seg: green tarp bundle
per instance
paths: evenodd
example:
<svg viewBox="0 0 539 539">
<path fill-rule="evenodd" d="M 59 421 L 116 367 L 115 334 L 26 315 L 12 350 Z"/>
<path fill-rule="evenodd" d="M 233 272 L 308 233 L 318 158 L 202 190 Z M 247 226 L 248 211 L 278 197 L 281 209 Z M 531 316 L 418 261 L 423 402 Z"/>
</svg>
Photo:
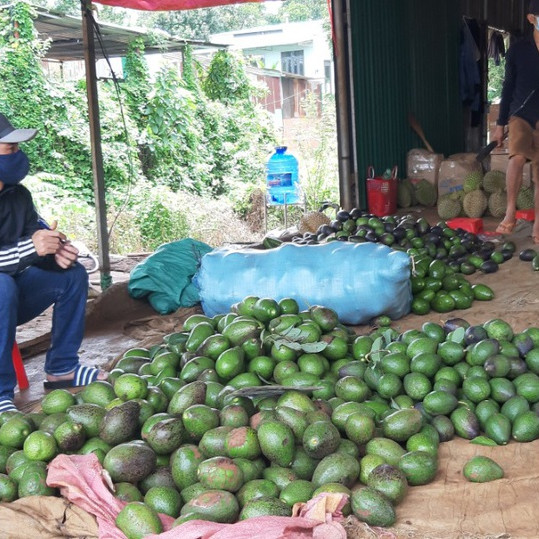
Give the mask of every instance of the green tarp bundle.
<svg viewBox="0 0 539 539">
<path fill-rule="evenodd" d="M 199 267 L 202 257 L 213 249 L 210 246 L 202 242 L 189 238 L 161 245 L 156 251 L 132 270 L 127 290 L 132 298 L 139 299 L 146 297 L 154 309 L 161 314 L 168 314 L 182 307 L 191 307 L 200 301 L 198 288 L 192 283 L 192 279 Z"/>
</svg>

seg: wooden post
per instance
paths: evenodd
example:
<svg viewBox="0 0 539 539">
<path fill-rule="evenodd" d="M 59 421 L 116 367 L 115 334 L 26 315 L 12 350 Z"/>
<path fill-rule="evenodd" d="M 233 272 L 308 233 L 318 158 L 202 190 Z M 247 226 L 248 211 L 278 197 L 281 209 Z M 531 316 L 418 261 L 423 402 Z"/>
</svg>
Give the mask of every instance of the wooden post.
<svg viewBox="0 0 539 539">
<path fill-rule="evenodd" d="M 332 25 L 334 32 L 334 62 L 336 94 L 337 127 L 338 147 L 340 203 L 342 208 L 349 210 L 353 207 L 362 207 L 355 162 L 353 114 L 351 79 L 352 75 L 350 58 L 349 27 L 349 18 L 348 0 L 331 0 L 333 20 Z"/>
<path fill-rule="evenodd" d="M 95 50 L 93 20 L 91 8 L 91 0 L 85 0 L 81 4 L 84 54 L 88 105 L 90 135 L 96 214 L 98 250 L 101 278 L 101 286 L 104 291 L 111 283 L 109 250 L 109 243 L 106 210 L 104 176 L 99 109 L 99 105 L 95 59 Z"/>
</svg>

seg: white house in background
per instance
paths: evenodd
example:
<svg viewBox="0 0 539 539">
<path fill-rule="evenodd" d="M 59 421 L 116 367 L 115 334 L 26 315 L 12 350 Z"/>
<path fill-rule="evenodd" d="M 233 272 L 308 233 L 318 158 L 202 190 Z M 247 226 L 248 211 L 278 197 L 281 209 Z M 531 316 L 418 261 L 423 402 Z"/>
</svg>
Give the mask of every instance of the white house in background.
<svg viewBox="0 0 539 539">
<path fill-rule="evenodd" d="M 257 77 L 266 81 L 270 92 L 266 102 L 275 105 L 268 108 L 274 113 L 277 121 L 302 115 L 299 103 L 306 90 L 322 93 L 334 93 L 333 60 L 328 33 L 321 20 L 278 24 L 210 35 L 209 42 L 229 45 L 230 49 L 241 50 L 252 66 L 265 73 L 265 77 L 258 72 Z M 280 80 L 280 84 L 275 84 L 275 76 Z"/>
</svg>

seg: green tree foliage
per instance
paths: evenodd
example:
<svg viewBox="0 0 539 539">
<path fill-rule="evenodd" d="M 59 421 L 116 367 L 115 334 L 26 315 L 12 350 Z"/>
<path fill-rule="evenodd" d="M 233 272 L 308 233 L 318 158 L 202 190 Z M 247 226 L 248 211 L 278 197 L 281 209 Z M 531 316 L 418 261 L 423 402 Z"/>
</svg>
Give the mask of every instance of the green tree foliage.
<svg viewBox="0 0 539 539">
<path fill-rule="evenodd" d="M 34 2 L 35 5 L 50 9 L 58 12 L 67 14 L 72 15 L 81 15 L 81 5 L 80 0 L 76 2 L 72 0 L 57 0 L 51 3 L 44 0 L 38 0 Z"/>
<path fill-rule="evenodd" d="M 186 88 L 195 94 L 195 97 L 200 98 L 202 97 L 202 91 L 200 81 L 204 75 L 204 71 L 200 63 L 193 57 L 193 49 L 191 45 L 188 45 L 184 48 L 183 55 L 182 78 Z"/>
<path fill-rule="evenodd" d="M 488 101 L 490 102 L 501 99 L 501 92 L 503 84 L 505 73 L 505 61 L 503 58 L 499 65 L 496 65 L 493 59 L 489 59 L 488 64 Z"/>
<path fill-rule="evenodd" d="M 212 171 L 214 176 L 213 189 L 214 194 L 223 194 L 238 188 L 240 183 L 256 183 L 264 176 L 265 159 L 274 139 L 269 114 L 254 103 L 253 97 L 257 92 L 246 75 L 243 58 L 229 51 L 219 51 L 213 58 L 202 84 L 204 92 L 210 100 L 204 110 L 207 139 L 213 155 L 227 157 L 216 160 Z"/>
<path fill-rule="evenodd" d="M 146 26 L 151 25 L 174 35 L 188 39 L 207 40 L 210 35 L 235 29 L 249 28 L 261 24 L 265 24 L 264 12 L 261 4 L 247 4 L 216 7 L 212 8 L 164 12 L 157 12 L 140 22 Z"/>
<path fill-rule="evenodd" d="M 165 31 L 172 35 L 195 40 L 208 40 L 210 35 L 218 33 L 286 22 L 296 22 L 321 19 L 329 20 L 327 0 L 286 0 L 276 14 L 265 9 L 264 2 L 175 11 L 140 12 L 137 14 L 122 8 L 98 5 L 99 20 L 125 26 L 126 17 L 136 21 L 137 26 L 144 28 L 157 28 Z M 71 0 L 33 0 L 34 5 L 71 15 L 79 15 L 81 11 L 80 1 Z M 10 0 L 0 0 L 0 4 L 11 4 Z"/>
<path fill-rule="evenodd" d="M 124 77 L 124 82 L 122 86 L 125 97 L 125 101 L 129 111 L 129 114 L 139 129 L 143 129 L 146 122 L 146 105 L 151 86 L 148 66 L 144 54 L 145 46 L 142 38 L 138 38 L 129 44 L 124 66 L 123 65 Z"/>
<path fill-rule="evenodd" d="M 268 12 L 262 3 L 251 3 L 191 10 L 164 12 L 158 12 L 151 16 L 139 19 L 141 26 L 153 26 L 174 35 L 190 39 L 206 40 L 213 34 L 273 24 L 322 19 L 329 19 L 328 13 L 327 0 L 287 0 L 276 14 Z"/>
<path fill-rule="evenodd" d="M 201 129 L 195 115 L 196 109 L 196 104 L 192 94 L 185 88 L 179 75 L 175 69 L 168 67 L 163 67 L 159 73 L 154 83 L 154 87 L 147 105 L 148 122 L 147 131 L 147 142 L 152 158 L 150 166 L 147 170 L 148 175 L 156 181 L 170 186 L 173 190 L 184 189 L 200 192 L 204 189 L 204 177 L 207 172 L 205 164 L 199 160 L 197 148 L 200 143 L 199 134 Z"/>
<path fill-rule="evenodd" d="M 242 61 L 240 57 L 223 50 L 215 54 L 213 58 L 205 80 L 203 84 L 203 88 L 206 94 L 210 99 L 220 101 L 226 104 L 244 101 L 249 98 L 251 88 L 245 72 L 242 68 Z"/>
<path fill-rule="evenodd" d="M 289 0 L 284 3 L 279 13 L 280 22 L 296 22 L 310 20 L 324 19 L 328 18 L 328 9 L 327 0 Z"/>
<path fill-rule="evenodd" d="M 307 208 L 317 209 L 324 200 L 338 200 L 338 162 L 333 158 L 337 153 L 336 117 L 335 100 L 333 96 L 327 95 L 321 97 L 312 92 L 308 92 L 306 96 L 302 101 L 302 106 L 311 127 L 308 136 L 299 136 L 298 143 L 298 156 L 301 166 L 301 184 L 305 195 Z"/>
<path fill-rule="evenodd" d="M 32 0 L 33 6 L 44 8 L 59 13 L 76 16 L 81 16 L 81 0 Z M 103 20 L 112 23 L 120 25 L 125 25 L 126 18 L 126 14 L 132 11 L 117 7 L 113 7 L 95 4 L 93 8 L 97 10 L 99 20 Z M 9 0 L 4 3 L 10 4 Z"/>
</svg>

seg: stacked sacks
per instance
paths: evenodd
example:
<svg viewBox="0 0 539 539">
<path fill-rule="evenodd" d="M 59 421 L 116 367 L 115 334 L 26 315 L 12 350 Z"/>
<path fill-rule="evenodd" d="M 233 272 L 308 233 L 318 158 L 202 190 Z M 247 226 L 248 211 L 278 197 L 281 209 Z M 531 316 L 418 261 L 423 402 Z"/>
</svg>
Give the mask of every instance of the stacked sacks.
<svg viewBox="0 0 539 539">
<path fill-rule="evenodd" d="M 442 195 L 438 201 L 437 210 L 439 217 L 444 220 L 449 220 L 459 216 L 462 210 L 462 205 L 460 199 L 460 195 L 457 193 L 451 193 L 449 194 Z"/>
</svg>

